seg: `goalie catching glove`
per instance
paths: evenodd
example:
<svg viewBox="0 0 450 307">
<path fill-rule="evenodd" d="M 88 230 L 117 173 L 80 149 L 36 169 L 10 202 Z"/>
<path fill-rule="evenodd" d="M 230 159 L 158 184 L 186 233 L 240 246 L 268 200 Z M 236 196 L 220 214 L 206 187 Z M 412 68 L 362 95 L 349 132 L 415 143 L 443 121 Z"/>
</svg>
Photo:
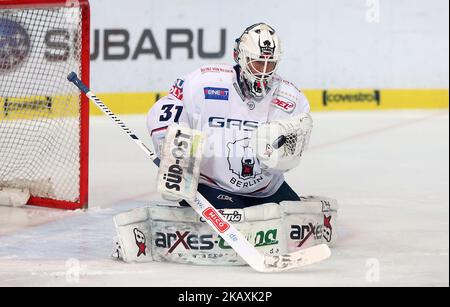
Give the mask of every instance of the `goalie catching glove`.
<svg viewBox="0 0 450 307">
<path fill-rule="evenodd" d="M 298 166 L 302 154 L 309 142 L 310 137 L 313 125 L 313 121 L 309 113 L 302 113 L 288 119 L 279 120 L 268 123 L 262 124 L 255 132 L 252 139 L 252 147 L 256 149 L 256 154 L 262 165 L 269 169 L 275 169 L 281 171 L 288 171 Z"/>
</svg>

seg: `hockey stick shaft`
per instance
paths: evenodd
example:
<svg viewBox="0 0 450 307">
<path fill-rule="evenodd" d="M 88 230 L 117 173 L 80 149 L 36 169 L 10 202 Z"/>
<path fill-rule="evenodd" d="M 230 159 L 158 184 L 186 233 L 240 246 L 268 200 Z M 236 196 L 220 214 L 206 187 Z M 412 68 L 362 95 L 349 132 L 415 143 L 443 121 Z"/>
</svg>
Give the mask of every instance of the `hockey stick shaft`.
<svg viewBox="0 0 450 307">
<path fill-rule="evenodd" d="M 74 72 L 68 75 L 68 80 L 76 85 L 99 109 L 119 126 L 146 154 L 159 168 L 160 160 L 153 151 L 148 148 L 125 124 L 122 120 L 115 115 L 88 87 L 82 82 Z"/>
<path fill-rule="evenodd" d="M 303 253 L 298 253 L 298 258 L 294 255 L 272 256 L 266 256 L 257 251 L 255 247 L 231 224 L 224 218 L 222 214 L 215 209 L 198 191 L 194 200 L 188 202 L 195 211 L 206 220 L 209 225 L 248 263 L 251 267 L 260 272 L 268 272 L 281 271 L 320 261 L 329 257 L 329 247 L 321 246 L 309 249 L 310 253 L 308 255 L 308 250 L 300 251 Z M 77 86 L 99 109 L 119 126 L 146 154 L 159 168 L 160 160 L 155 153 L 151 150 L 124 124 L 122 120 L 115 115 L 77 76 L 73 71 L 68 77 L 68 80 Z M 314 256 L 318 256 L 313 259 L 307 259 L 307 255 Z"/>
</svg>

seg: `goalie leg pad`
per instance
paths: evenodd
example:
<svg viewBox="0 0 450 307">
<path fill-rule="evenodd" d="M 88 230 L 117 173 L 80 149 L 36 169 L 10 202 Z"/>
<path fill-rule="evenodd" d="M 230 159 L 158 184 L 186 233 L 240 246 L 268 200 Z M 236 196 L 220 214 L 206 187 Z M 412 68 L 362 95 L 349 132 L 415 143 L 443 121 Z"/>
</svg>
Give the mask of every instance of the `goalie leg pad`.
<svg viewBox="0 0 450 307">
<path fill-rule="evenodd" d="M 126 262 L 148 262 L 153 260 L 151 249 L 151 240 L 150 217 L 147 208 L 139 208 L 131 211 L 119 214 L 114 217 L 114 223 L 117 234 L 117 242 L 115 245 L 115 251 L 112 258 L 121 258 Z"/>
<path fill-rule="evenodd" d="M 114 218 L 119 245 L 115 247 L 116 252 L 113 257 L 117 259 L 120 252 L 125 262 L 143 262 L 156 261 L 203 265 L 242 265 L 246 264 L 238 255 L 218 234 L 214 232 L 208 224 L 189 207 L 176 207 L 171 204 L 155 203 L 147 207 L 120 214 Z M 242 209 L 225 209 L 219 210 L 227 220 L 233 223 L 262 253 L 281 254 L 286 252 L 286 243 L 280 207 L 278 204 L 266 204 Z M 145 243 L 145 249 L 141 246 Z"/>
<path fill-rule="evenodd" d="M 155 203 L 147 207 L 120 214 L 114 218 L 118 237 L 120 252 L 125 262 L 144 262 L 155 261 L 202 265 L 242 265 L 246 264 L 228 244 L 216 233 L 212 230 L 208 224 L 189 207 L 174 206 L 173 203 Z M 218 210 L 263 254 L 279 255 L 324 243 L 332 245 L 336 239 L 337 202 L 332 198 L 312 197 L 302 197 L 300 201 L 287 201 L 280 204 L 270 203 L 239 209 L 222 209 Z"/>
<path fill-rule="evenodd" d="M 284 222 L 288 236 L 288 253 L 323 243 L 333 247 L 337 238 L 337 218 L 338 204 L 335 199 L 317 196 L 308 196 L 302 197 L 300 202 L 294 201 L 287 201 L 281 203 L 284 216 Z"/>
</svg>

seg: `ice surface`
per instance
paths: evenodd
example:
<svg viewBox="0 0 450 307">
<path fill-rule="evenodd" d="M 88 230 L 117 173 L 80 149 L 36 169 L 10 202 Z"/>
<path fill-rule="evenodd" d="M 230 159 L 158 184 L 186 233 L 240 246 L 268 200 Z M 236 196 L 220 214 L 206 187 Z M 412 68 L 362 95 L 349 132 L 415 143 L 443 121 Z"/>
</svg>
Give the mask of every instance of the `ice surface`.
<svg viewBox="0 0 450 307">
<path fill-rule="evenodd" d="M 329 260 L 300 270 L 277 274 L 260 274 L 247 267 L 203 267 L 162 263 L 136 264 L 124 264 L 110 259 L 113 234 L 112 215 L 144 205 L 155 196 L 154 180 L 156 171 L 150 160 L 107 119 L 99 117 L 91 119 L 90 206 L 88 211 L 67 212 L 37 208 L 0 208 L 0 286 L 119 286 L 367 286 L 449 286 L 449 110 L 428 111 L 332 112 L 314 114 L 315 124 L 310 149 L 304 156 L 299 168 L 287 175 L 287 180 L 302 195 L 321 195 L 338 199 L 340 205 L 339 220 L 339 240 Z M 144 116 L 123 116 L 123 120 L 148 143 Z"/>
</svg>

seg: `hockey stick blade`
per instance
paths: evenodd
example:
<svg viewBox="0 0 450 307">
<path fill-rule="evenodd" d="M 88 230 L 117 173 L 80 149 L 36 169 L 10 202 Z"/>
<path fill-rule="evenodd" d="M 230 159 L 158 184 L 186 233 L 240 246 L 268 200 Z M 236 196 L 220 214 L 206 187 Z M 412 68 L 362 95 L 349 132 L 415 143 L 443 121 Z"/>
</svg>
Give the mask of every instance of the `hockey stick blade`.
<svg viewBox="0 0 450 307">
<path fill-rule="evenodd" d="M 215 209 L 198 191 L 194 200 L 188 202 L 198 215 L 204 218 L 206 221 L 254 270 L 261 272 L 279 272 L 293 269 L 318 262 L 328 258 L 331 254 L 330 250 L 327 245 L 321 245 L 288 254 L 274 256 L 261 254 L 237 229 L 224 218 L 222 214 Z M 132 139 L 157 166 L 159 167 L 160 161 L 156 154 L 145 145 L 116 115 L 77 77 L 76 73 L 73 72 L 68 75 L 67 79 L 80 89 L 93 103 Z"/>
<path fill-rule="evenodd" d="M 290 253 L 277 256 L 265 255 L 265 272 L 278 272 L 290 270 L 301 267 L 309 265 L 325 260 L 331 256 L 331 252 L 329 248 L 326 244 L 322 244 L 292 253 Z"/>
</svg>

